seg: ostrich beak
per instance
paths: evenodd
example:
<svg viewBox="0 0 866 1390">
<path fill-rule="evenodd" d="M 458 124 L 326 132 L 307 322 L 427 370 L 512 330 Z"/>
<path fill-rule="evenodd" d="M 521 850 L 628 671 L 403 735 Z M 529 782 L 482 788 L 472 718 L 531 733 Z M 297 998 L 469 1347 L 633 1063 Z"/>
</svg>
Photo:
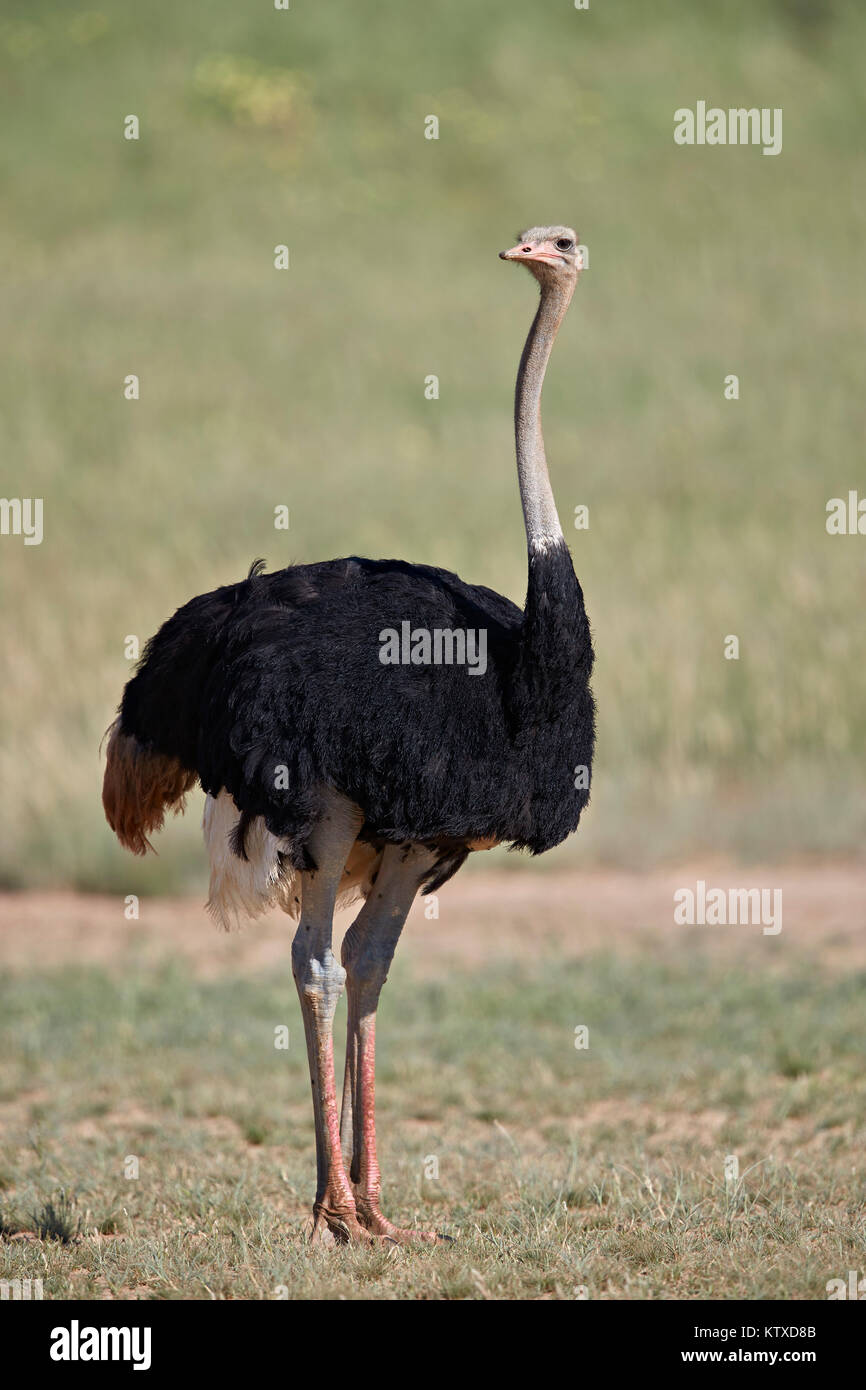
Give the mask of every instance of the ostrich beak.
<svg viewBox="0 0 866 1390">
<path fill-rule="evenodd" d="M 518 244 L 512 248 L 499 253 L 500 259 L 525 262 L 530 261 L 540 262 L 557 266 L 564 264 L 564 258 L 551 247 L 546 244 L 535 246 L 528 244 Z"/>
</svg>

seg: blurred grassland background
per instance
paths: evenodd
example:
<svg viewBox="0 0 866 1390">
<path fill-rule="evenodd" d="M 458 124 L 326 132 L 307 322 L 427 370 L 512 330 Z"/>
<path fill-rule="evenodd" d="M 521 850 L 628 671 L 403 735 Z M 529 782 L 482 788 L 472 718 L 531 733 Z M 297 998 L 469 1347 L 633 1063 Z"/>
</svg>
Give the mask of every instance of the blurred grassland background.
<svg viewBox="0 0 866 1390">
<path fill-rule="evenodd" d="M 130 672 L 124 637 L 144 639 L 188 597 L 243 575 L 255 555 L 272 566 L 357 553 L 436 563 L 523 600 L 526 560 L 510 438 L 513 377 L 534 304 L 530 280 L 495 258 L 520 225 L 547 220 L 574 223 L 591 256 L 547 377 L 544 424 L 555 490 L 596 633 L 599 742 L 593 801 L 580 835 L 550 860 L 644 865 L 700 853 L 751 858 L 860 853 L 866 821 L 866 668 L 862 645 L 866 538 L 826 535 L 825 502 L 865 484 L 862 429 L 862 326 L 857 319 L 866 201 L 862 153 L 866 11 L 855 3 L 734 0 L 721 6 L 627 0 L 577 13 L 566 0 L 434 0 L 423 5 L 294 2 L 288 14 L 249 4 L 5 2 L 0 7 L 2 342 L 0 496 L 44 497 L 44 544 L 0 537 L 0 786 L 0 883 L 151 891 L 200 886 L 205 870 L 196 811 L 162 835 L 159 859 L 142 866 L 121 852 L 101 818 L 99 742 Z M 697 103 L 784 108 L 784 152 L 772 159 L 756 148 L 676 147 L 672 112 Z M 569 529 L 576 505 L 589 505 L 590 530 Z M 273 269 L 275 244 L 290 246 L 291 270 Z M 274 506 L 290 506 L 291 531 L 274 530 Z M 723 399 L 725 374 L 739 374 L 740 401 Z M 140 375 L 141 400 L 123 399 L 126 374 Z M 740 661 L 722 658 L 727 633 L 740 637 Z M 128 113 L 142 122 L 139 142 L 122 139 Z M 440 400 L 424 399 L 424 377 L 439 375 Z M 440 140 L 423 139 L 426 115 L 439 116 Z"/>
</svg>

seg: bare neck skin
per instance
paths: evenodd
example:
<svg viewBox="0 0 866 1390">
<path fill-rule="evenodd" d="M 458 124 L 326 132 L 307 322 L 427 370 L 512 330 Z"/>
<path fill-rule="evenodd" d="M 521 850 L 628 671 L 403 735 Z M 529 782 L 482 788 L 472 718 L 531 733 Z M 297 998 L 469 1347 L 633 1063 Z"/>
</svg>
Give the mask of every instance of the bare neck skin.
<svg viewBox="0 0 866 1390">
<path fill-rule="evenodd" d="M 530 560 L 564 538 L 551 488 L 542 434 L 540 413 L 542 388 L 547 365 L 556 335 L 572 297 L 575 282 L 565 283 L 546 279 L 541 282 L 541 301 L 525 344 L 518 372 L 515 396 L 515 433 L 518 477 Z"/>
</svg>

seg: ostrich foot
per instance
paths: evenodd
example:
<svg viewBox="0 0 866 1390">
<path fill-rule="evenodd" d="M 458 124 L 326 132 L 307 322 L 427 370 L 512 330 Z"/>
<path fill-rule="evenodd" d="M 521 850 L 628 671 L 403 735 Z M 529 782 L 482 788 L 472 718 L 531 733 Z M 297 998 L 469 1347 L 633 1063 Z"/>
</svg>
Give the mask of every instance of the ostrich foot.
<svg viewBox="0 0 866 1390">
<path fill-rule="evenodd" d="M 313 1208 L 313 1222 L 310 1237 L 310 1245 L 334 1244 L 368 1246 L 377 1245 L 394 1245 L 398 1242 L 387 1233 L 368 1229 L 361 1224 L 355 1211 L 343 1205 L 339 1206 L 316 1203 Z"/>
<path fill-rule="evenodd" d="M 453 1243 L 450 1237 L 435 1232 L 397 1227 L 382 1214 L 377 1205 L 358 1197 L 356 1201 L 357 1219 L 370 1235 L 392 1241 L 400 1245 L 417 1245 L 421 1244 L 432 1245 Z"/>
</svg>

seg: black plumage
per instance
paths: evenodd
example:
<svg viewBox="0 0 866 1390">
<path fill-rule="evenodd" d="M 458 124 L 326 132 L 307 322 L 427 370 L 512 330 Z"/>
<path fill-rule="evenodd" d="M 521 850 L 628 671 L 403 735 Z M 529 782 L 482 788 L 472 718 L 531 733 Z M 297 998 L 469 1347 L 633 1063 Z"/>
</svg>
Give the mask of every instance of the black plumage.
<svg viewBox="0 0 866 1390">
<path fill-rule="evenodd" d="M 443 864 L 466 842 L 488 838 L 541 854 L 576 829 L 589 790 L 575 786 L 577 768 L 592 765 L 594 710 L 588 683 L 594 657 L 581 592 L 566 546 L 560 543 L 532 560 L 525 614 L 502 595 L 431 567 L 353 557 L 262 574 L 257 563 L 247 579 L 187 602 L 152 638 L 121 702 L 120 729 L 145 749 L 176 759 L 214 796 L 226 788 L 242 814 L 241 827 L 261 815 L 295 868 L 311 867 L 306 845 L 327 788 L 337 789 L 362 809 L 362 838 L 384 843 L 409 841 L 442 844 Z M 474 676 L 467 664 L 383 665 L 381 633 L 409 621 L 411 628 L 486 631 L 486 671 Z"/>
</svg>

